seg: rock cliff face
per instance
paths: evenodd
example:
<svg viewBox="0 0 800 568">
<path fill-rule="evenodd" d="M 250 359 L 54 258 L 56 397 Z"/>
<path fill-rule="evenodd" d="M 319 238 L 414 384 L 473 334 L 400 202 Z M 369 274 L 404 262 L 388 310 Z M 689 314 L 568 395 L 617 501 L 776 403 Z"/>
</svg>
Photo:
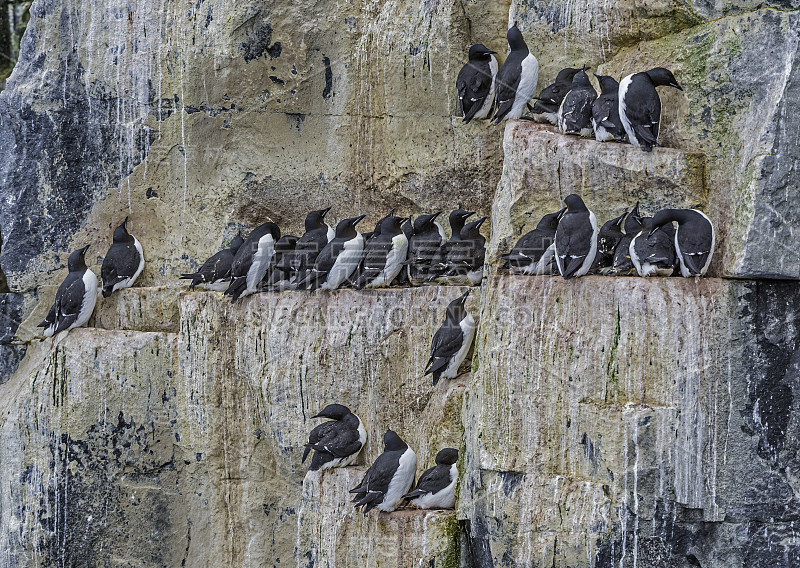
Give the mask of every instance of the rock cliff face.
<svg viewBox="0 0 800 568">
<path fill-rule="evenodd" d="M 68 566 L 539 567 L 792 567 L 800 564 L 798 484 L 800 304 L 796 173 L 798 128 L 796 60 L 800 6 L 795 2 L 434 2 L 102 2 L 35 0 L 15 70 L 0 93 L 0 504 L 0 567 Z M 260 294 L 234 305 L 212 293 L 176 289 L 175 274 L 198 264 L 241 229 L 269 219 L 298 234 L 307 209 L 333 205 L 336 219 L 364 211 L 371 223 L 393 206 L 408 214 L 460 205 L 491 215 L 488 276 L 467 306 L 480 322 L 469 373 L 434 387 L 422 374 L 431 338 L 458 286 L 364 292 Z M 517 121 L 500 128 L 455 120 L 454 80 L 470 43 L 480 41 L 503 54 L 508 21 L 517 21 L 541 64 L 540 88 L 563 66 L 584 63 L 613 76 L 661 65 L 673 69 L 685 92 L 664 89 L 663 147 L 647 155 L 634 148 L 563 137 L 547 127 Z M 648 214 L 663 206 L 702 206 L 716 223 L 719 243 L 709 279 L 585 278 L 574 281 L 497 275 L 495 257 L 574 191 L 604 220 L 640 199 Z M 381 449 L 380 437 L 389 425 L 417 450 L 420 473 L 446 445 L 461 448 L 457 511 L 356 514 L 346 495 Z M 74 248 L 91 243 L 90 266 L 98 269 L 113 229 L 127 214 L 149 261 L 137 287 L 100 301 L 91 326 L 45 342 L 32 340 Z M 313 413 L 334 399 L 351 407 L 367 422 L 370 439 L 355 467 L 307 478 L 300 458 Z"/>
</svg>

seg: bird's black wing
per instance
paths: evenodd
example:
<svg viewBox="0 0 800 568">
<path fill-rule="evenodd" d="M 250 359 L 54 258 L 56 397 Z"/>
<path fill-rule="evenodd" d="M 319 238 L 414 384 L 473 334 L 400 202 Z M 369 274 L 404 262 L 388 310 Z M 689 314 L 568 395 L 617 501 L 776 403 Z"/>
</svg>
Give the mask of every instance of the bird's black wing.
<svg viewBox="0 0 800 568">
<path fill-rule="evenodd" d="M 131 277 L 136 271 L 140 263 L 140 255 L 133 242 L 129 243 L 116 243 L 112 245 L 104 262 L 101 268 L 105 269 L 106 261 L 110 256 L 116 273 L 116 281 L 108 280 L 103 275 L 103 284 L 106 285 L 106 282 L 113 285 L 118 281 L 121 281 Z"/>
<path fill-rule="evenodd" d="M 462 106 L 464 118 L 464 122 L 468 123 L 483 106 L 486 99 L 491 89 L 492 81 L 491 71 L 488 62 L 471 62 L 466 65 L 459 74 L 457 82 L 457 87 Z"/>
<path fill-rule="evenodd" d="M 311 446 L 314 450 L 327 452 L 338 458 L 348 457 L 360 449 L 361 445 L 358 431 L 348 427 L 340 422 L 333 421 L 328 424 L 335 424 L 335 426 L 325 431 L 323 437 Z"/>
<path fill-rule="evenodd" d="M 405 498 L 412 499 L 430 493 L 435 493 L 445 488 L 451 483 L 450 474 L 450 466 L 436 466 L 425 471 L 420 477 L 417 483 L 415 490 L 405 496 Z"/>
<path fill-rule="evenodd" d="M 355 287 L 360 290 L 372 280 L 385 268 L 388 255 L 392 248 L 392 238 L 388 235 L 380 235 L 369 240 L 365 248 L 363 255 L 363 266 L 358 278 L 355 282 Z"/>
<path fill-rule="evenodd" d="M 62 284 L 57 292 L 55 304 L 56 312 L 56 316 L 55 320 L 57 324 L 53 336 L 66 329 L 76 321 L 80 313 L 85 292 L 82 274 L 75 273 L 69 275 Z"/>
<path fill-rule="evenodd" d="M 593 230 L 587 215 L 567 215 L 560 221 L 556 236 L 556 249 L 561 260 L 564 278 L 569 278 L 580 268 L 591 249 L 591 239 Z"/>
<path fill-rule="evenodd" d="M 496 78 L 495 95 L 495 102 L 496 110 L 493 120 L 496 123 L 503 119 L 510 111 L 516 98 L 516 91 L 521 79 L 521 67 L 522 59 L 511 54 L 498 71 Z"/>
<path fill-rule="evenodd" d="M 301 463 L 305 461 L 313 446 L 317 445 L 320 441 L 324 439 L 331 430 L 336 421 L 328 421 L 314 427 L 309 434 L 308 442 L 305 446 L 305 448 Z"/>
<path fill-rule="evenodd" d="M 597 94 L 588 89 L 582 89 L 580 90 L 573 90 L 568 94 L 563 103 L 562 110 L 562 116 L 567 130 L 571 132 L 577 132 L 584 128 L 590 127 L 591 121 L 593 104 Z"/>
<path fill-rule="evenodd" d="M 643 146 L 650 147 L 656 145 L 658 135 L 661 110 L 661 103 L 658 95 L 653 93 L 654 89 L 651 85 L 638 86 L 632 82 L 625 96 L 625 113 L 631 124 L 637 138 Z"/>
<path fill-rule="evenodd" d="M 690 231 L 685 225 L 678 228 L 678 243 L 681 249 L 681 254 L 685 264 L 692 274 L 700 274 L 701 270 L 707 261 L 708 257 L 711 252 L 712 232 L 711 226 L 706 222 L 698 225 L 694 230 Z"/>
</svg>

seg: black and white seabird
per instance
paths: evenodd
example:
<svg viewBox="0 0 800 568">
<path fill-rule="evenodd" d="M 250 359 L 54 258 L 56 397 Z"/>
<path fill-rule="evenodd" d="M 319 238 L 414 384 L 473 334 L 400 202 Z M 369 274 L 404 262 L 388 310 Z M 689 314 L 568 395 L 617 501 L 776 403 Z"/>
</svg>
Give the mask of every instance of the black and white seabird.
<svg viewBox="0 0 800 568">
<path fill-rule="evenodd" d="M 449 250 L 446 258 L 447 268 L 443 276 L 449 285 L 464 285 L 475 286 L 480 284 L 483 278 L 483 271 L 485 259 L 485 238 L 480 231 L 481 225 L 488 219 L 484 217 L 466 224 L 460 231 L 460 239 L 454 243 Z"/>
<path fill-rule="evenodd" d="M 475 322 L 472 316 L 466 311 L 465 302 L 469 294 L 469 290 L 461 296 L 450 302 L 447 308 L 444 322 L 434 335 L 431 346 L 430 358 L 426 366 L 425 375 L 433 374 L 433 385 L 437 384 L 440 378 L 448 378 L 452 379 L 457 377 L 459 368 L 464 361 L 472 344 L 476 328 Z"/>
<path fill-rule="evenodd" d="M 659 228 L 652 228 L 652 218 L 644 218 L 642 222 L 642 231 L 633 237 L 629 246 L 629 253 L 631 261 L 639 276 L 643 277 L 654 276 L 672 276 L 676 263 L 673 227 L 669 225 Z"/>
<path fill-rule="evenodd" d="M 450 239 L 446 242 L 436 251 L 431 259 L 430 265 L 428 269 L 429 276 L 428 281 L 434 280 L 445 273 L 449 269 L 448 260 L 449 252 L 452 248 L 461 238 L 461 231 L 465 225 L 467 219 L 476 212 L 469 211 L 459 208 L 450 213 L 449 218 L 449 223 L 451 231 Z"/>
<path fill-rule="evenodd" d="M 528 103 L 534 95 L 538 80 L 539 65 L 535 56 L 531 54 L 516 23 L 507 31 L 507 38 L 510 49 L 510 53 L 498 71 L 495 82 L 495 112 L 492 122 L 496 124 L 505 119 L 516 119 L 521 117 Z"/>
<path fill-rule="evenodd" d="M 436 220 L 441 212 L 430 214 L 424 214 L 417 217 L 413 223 L 413 235 L 409 238 L 407 266 L 409 282 L 413 285 L 421 284 L 428 278 L 429 274 L 430 263 L 437 251 L 445 241 L 445 235 L 442 227 Z"/>
<path fill-rule="evenodd" d="M 87 323 L 91 316 L 95 306 L 98 292 L 98 279 L 94 272 L 86 267 L 85 260 L 85 254 L 89 247 L 88 245 L 71 253 L 68 260 L 68 275 L 58 288 L 54 303 L 46 317 L 37 327 L 45 328 L 43 332 L 44 337 L 51 337 L 62 331 L 82 326 Z"/>
<path fill-rule="evenodd" d="M 305 218 L 305 232 L 297 242 L 291 261 L 291 267 L 296 273 L 296 280 L 301 281 L 306 277 L 307 273 L 313 266 L 317 257 L 322 250 L 335 236 L 335 230 L 324 222 L 325 215 L 332 209 L 329 207 L 324 209 L 312 211 Z"/>
<path fill-rule="evenodd" d="M 594 129 L 595 139 L 599 142 L 615 141 L 620 142 L 626 141 L 626 135 L 619 116 L 619 106 L 618 101 L 619 83 L 612 77 L 595 74 L 602 92 L 594 102 L 592 108 L 592 125 Z"/>
<path fill-rule="evenodd" d="M 455 505 L 455 488 L 458 476 L 457 464 L 459 457 L 458 449 L 446 448 L 438 452 L 435 460 L 436 466 L 427 470 L 419 477 L 415 489 L 404 496 L 404 499 L 410 500 L 411 504 L 421 509 L 453 509 Z"/>
<path fill-rule="evenodd" d="M 297 274 L 292 267 L 296 245 L 299 239 L 298 237 L 291 235 L 284 235 L 276 242 L 267 272 L 265 274 L 262 284 L 263 290 L 279 292 L 286 290 L 293 289 Z"/>
<path fill-rule="evenodd" d="M 591 270 L 598 271 L 602 274 L 606 274 L 613 265 L 614 254 L 620 241 L 625 237 L 622 226 L 628 212 L 626 210 L 622 215 L 603 224 L 598 233 L 598 246 L 594 263 Z"/>
<path fill-rule="evenodd" d="M 366 216 L 362 215 L 357 217 L 345 219 L 339 222 L 336 227 L 335 238 L 328 243 L 319 254 L 312 269 L 306 276 L 303 281 L 298 282 L 298 289 L 303 289 L 307 286 L 313 290 L 318 288 L 331 290 L 336 289 L 347 280 L 362 260 L 364 245 L 364 237 L 356 231 L 355 226 Z"/>
<path fill-rule="evenodd" d="M 509 268 L 514 274 L 543 275 L 551 273 L 551 264 L 554 258 L 555 242 L 555 235 L 558 224 L 559 218 L 565 211 L 565 209 L 543 216 L 535 228 L 521 237 L 509 254 L 499 257 L 506 261 L 502 268 Z"/>
<path fill-rule="evenodd" d="M 630 244 L 632 240 L 642 229 L 643 218 L 640 214 L 638 201 L 634 207 L 625 219 L 624 223 L 625 235 L 620 239 L 614 252 L 612 264 L 605 274 L 616 276 L 628 276 L 637 274 L 630 257 Z"/>
<path fill-rule="evenodd" d="M 619 85 L 619 114 L 621 122 L 631 144 L 638 145 L 645 151 L 651 151 L 653 146 L 657 145 L 661 112 L 661 102 L 656 87 L 661 86 L 668 86 L 683 90 L 677 82 L 672 72 L 664 68 L 655 68 L 645 72 L 641 72 L 626 76 Z"/>
<path fill-rule="evenodd" d="M 651 224 L 651 232 L 673 221 L 677 222 L 678 226 L 674 235 L 674 243 L 682 277 L 701 276 L 705 274 L 711 262 L 715 244 L 715 230 L 709 218 L 703 213 L 696 209 L 666 209 L 658 212 L 653 218 Z"/>
<path fill-rule="evenodd" d="M 365 444 L 367 437 L 366 430 L 360 418 L 349 410 L 346 406 L 338 404 L 330 404 L 311 418 L 327 418 L 332 419 L 313 428 L 309 435 L 309 439 L 303 454 L 302 460 L 303 464 L 313 449 L 314 453 L 308 472 L 318 471 L 336 467 L 344 467 L 352 464 Z"/>
<path fill-rule="evenodd" d="M 280 229 L 274 222 L 266 222 L 255 229 L 250 233 L 235 255 L 231 269 L 231 282 L 224 294 L 232 296 L 233 303 L 240 298 L 257 292 L 266 272 L 274 252 L 275 243 L 280 239 Z"/>
<path fill-rule="evenodd" d="M 416 454 L 395 432 L 390 429 L 384 434 L 384 451 L 375 461 L 366 473 L 359 486 L 349 491 L 355 494 L 353 501 L 356 507 L 363 507 L 363 513 L 367 514 L 373 507 L 386 512 L 393 511 L 412 487 L 416 471 Z"/>
<path fill-rule="evenodd" d="M 554 83 L 545 87 L 537 97 L 532 110 L 532 118 L 538 122 L 546 122 L 554 125 L 558 125 L 558 110 L 565 97 L 571 88 L 573 77 L 582 69 L 572 68 L 567 68 L 560 70 Z"/>
<path fill-rule="evenodd" d="M 196 273 L 185 273 L 181 275 L 181 279 L 191 279 L 190 288 L 201 286 L 214 291 L 224 291 L 229 286 L 231 271 L 231 267 L 235 256 L 238 250 L 245 240 L 238 233 L 231 242 L 229 247 L 218 252 L 203 263 Z"/>
<path fill-rule="evenodd" d="M 597 97 L 597 93 L 584 70 L 580 70 L 573 78 L 571 88 L 565 97 L 558 111 L 558 127 L 563 134 L 575 134 L 585 137 L 592 137 L 592 110 L 593 104 Z"/>
<path fill-rule="evenodd" d="M 366 244 L 364 250 L 364 259 L 362 272 L 355 284 L 355 289 L 374 288 L 389 286 L 402 269 L 406 260 L 408 248 L 408 239 L 401 225 L 408 219 L 392 215 L 381 222 L 379 234 L 372 237 Z"/>
<path fill-rule="evenodd" d="M 114 231 L 112 244 L 107 253 L 101 266 L 102 290 L 103 297 L 109 297 L 114 291 L 132 286 L 143 270 L 145 262 L 142 247 L 138 240 L 128 232 L 127 227 L 128 216 Z"/>
<path fill-rule="evenodd" d="M 498 71 L 498 63 L 494 56 L 495 52 L 487 48 L 482 44 L 475 44 L 470 47 L 468 56 L 469 61 L 460 71 L 457 77 L 456 86 L 464 123 L 468 123 L 473 119 L 483 119 L 489 116 L 494 101 L 495 83 L 495 77 Z"/>
<path fill-rule="evenodd" d="M 555 246 L 555 257 L 559 272 L 564 279 L 583 276 L 588 272 L 595 258 L 597 246 L 598 229 L 595 214 L 588 209 L 581 198 L 574 193 L 565 198 L 567 209 L 560 219 L 556 233 Z"/>
</svg>

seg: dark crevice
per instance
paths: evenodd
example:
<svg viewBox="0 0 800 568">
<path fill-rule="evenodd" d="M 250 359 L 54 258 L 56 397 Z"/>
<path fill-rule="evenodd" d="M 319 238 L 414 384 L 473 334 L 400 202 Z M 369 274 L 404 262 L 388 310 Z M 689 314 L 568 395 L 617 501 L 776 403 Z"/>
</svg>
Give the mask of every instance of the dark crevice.
<svg viewBox="0 0 800 568">
<path fill-rule="evenodd" d="M 2 265 L 0 263 L 0 293 L 9 293 L 10 291 L 8 284 L 7 279 L 2 269 Z M 3 242 L 2 237 L 2 230 L 0 227 L 0 254 L 2 251 Z"/>
</svg>

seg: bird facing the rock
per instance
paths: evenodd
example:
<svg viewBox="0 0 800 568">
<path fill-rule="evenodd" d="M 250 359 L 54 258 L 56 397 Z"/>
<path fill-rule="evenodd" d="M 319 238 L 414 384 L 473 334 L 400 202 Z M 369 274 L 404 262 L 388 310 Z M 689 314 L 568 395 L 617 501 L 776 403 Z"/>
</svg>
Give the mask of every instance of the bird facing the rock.
<svg viewBox="0 0 800 568">
<path fill-rule="evenodd" d="M 592 137 L 592 112 L 593 104 L 598 96 L 584 69 L 574 75 L 570 91 L 565 97 L 558 111 L 558 125 L 561 132 L 565 134 L 577 134 L 583 137 Z"/>
<path fill-rule="evenodd" d="M 559 272 L 564 279 L 568 279 L 585 275 L 591 266 L 595 258 L 597 246 L 598 229 L 595 214 L 588 209 L 582 199 L 577 194 L 572 194 L 564 198 L 568 208 L 559 221 L 555 241 L 555 257 Z"/>
<path fill-rule="evenodd" d="M 618 99 L 619 84 L 613 77 L 594 74 L 601 86 L 601 94 L 594 102 L 592 108 L 592 124 L 595 135 L 595 139 L 599 142 L 615 141 L 620 142 L 626 141 L 626 135 L 620 119 Z"/>
<path fill-rule="evenodd" d="M 457 78 L 456 86 L 464 123 L 468 123 L 473 119 L 483 119 L 488 117 L 494 101 L 495 83 L 495 77 L 498 71 L 498 63 L 494 56 L 495 52 L 487 48 L 482 44 L 475 44 L 470 47 L 468 56 L 469 61 L 460 71 Z"/>
<path fill-rule="evenodd" d="M 457 377 L 459 368 L 466 358 L 473 341 L 476 328 L 475 321 L 465 308 L 465 303 L 469 293 L 469 289 L 463 295 L 450 302 L 447 308 L 445 321 L 435 334 L 431 343 L 430 358 L 426 365 L 425 375 L 433 374 L 433 385 L 437 384 L 440 378 L 448 378 L 452 379 Z"/>
<path fill-rule="evenodd" d="M 674 235 L 674 243 L 682 277 L 702 276 L 706 273 L 711 262 L 715 245 L 715 231 L 712 223 L 706 215 L 697 209 L 666 209 L 660 211 L 653 217 L 651 225 L 651 233 L 668 223 L 675 221 L 678 225 Z"/>
<path fill-rule="evenodd" d="M 655 87 L 662 86 L 668 86 L 683 90 L 675 78 L 672 72 L 664 68 L 655 68 L 648 71 L 626 76 L 619 85 L 618 109 L 621 122 L 631 144 L 638 145 L 644 151 L 651 151 L 653 146 L 657 145 L 662 107 L 660 97 Z"/>
<path fill-rule="evenodd" d="M 43 332 L 43 337 L 51 337 L 61 332 L 85 325 L 92 315 L 96 302 L 98 290 L 98 279 L 94 272 L 85 265 L 85 254 L 89 247 L 88 245 L 71 253 L 68 260 L 68 275 L 58 288 L 54 303 L 46 317 L 37 327 L 45 328 Z"/>
<path fill-rule="evenodd" d="M 384 451 L 375 461 L 366 473 L 359 485 L 349 492 L 355 494 L 353 501 L 356 507 L 363 507 L 364 515 L 374 508 L 387 512 L 393 511 L 412 487 L 416 471 L 416 453 L 395 432 L 390 429 L 384 434 Z"/>
<path fill-rule="evenodd" d="M 359 417 L 353 413 L 346 406 L 338 404 L 330 404 L 311 418 L 329 418 L 330 420 L 315 427 L 310 433 L 302 458 L 303 464 L 310 452 L 315 451 L 308 472 L 348 466 L 355 462 L 359 453 L 366 442 L 367 436 L 365 428 Z"/>
<path fill-rule="evenodd" d="M 417 217 L 413 223 L 413 235 L 409 238 L 407 263 L 409 282 L 413 285 L 420 284 L 428 278 L 430 264 L 436 252 L 445 241 L 445 235 L 441 226 L 436 220 L 441 212 L 430 214 L 424 214 Z"/>
<path fill-rule="evenodd" d="M 534 95 L 538 80 L 539 64 L 536 58 L 530 51 L 516 23 L 507 31 L 507 38 L 510 49 L 510 53 L 497 73 L 495 83 L 495 114 L 491 121 L 496 124 L 505 119 L 516 119 L 521 117 L 528 103 Z"/>
<path fill-rule="evenodd" d="M 103 297 L 109 297 L 114 291 L 132 286 L 143 270 L 145 262 L 141 244 L 136 238 L 128 232 L 127 227 L 128 216 L 122 224 L 115 229 L 111 246 L 104 259 L 101 268 L 101 275 L 103 286 L 102 291 Z"/>
<path fill-rule="evenodd" d="M 307 214 L 305 221 L 305 232 L 296 243 L 294 252 L 291 256 L 290 266 L 296 273 L 295 277 L 298 282 L 304 280 L 309 270 L 313 267 L 317 257 L 322 250 L 335 236 L 335 230 L 324 222 L 324 218 L 331 208 L 329 207 L 324 209 L 312 211 Z"/>
</svg>

